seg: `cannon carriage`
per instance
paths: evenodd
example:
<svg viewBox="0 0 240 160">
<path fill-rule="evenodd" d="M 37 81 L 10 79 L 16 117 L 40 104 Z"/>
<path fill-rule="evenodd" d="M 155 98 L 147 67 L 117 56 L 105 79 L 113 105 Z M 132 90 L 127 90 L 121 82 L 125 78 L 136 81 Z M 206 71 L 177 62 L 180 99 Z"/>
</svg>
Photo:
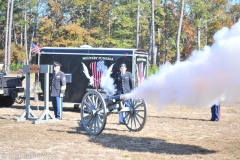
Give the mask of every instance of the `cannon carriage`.
<svg viewBox="0 0 240 160">
<path fill-rule="evenodd" d="M 144 100 L 142 99 L 122 99 L 121 95 L 116 96 L 112 96 L 104 98 L 102 94 L 101 95 L 98 91 L 92 90 L 87 92 L 84 96 L 82 100 L 81 107 L 81 120 L 79 124 L 85 129 L 88 134 L 93 135 L 97 135 L 101 133 L 105 127 L 107 120 L 107 116 L 111 114 L 115 114 L 120 112 L 124 112 L 124 116 L 123 117 L 124 123 L 129 130 L 133 132 L 136 132 L 142 130 L 146 122 L 147 118 L 147 106 Z"/>
</svg>

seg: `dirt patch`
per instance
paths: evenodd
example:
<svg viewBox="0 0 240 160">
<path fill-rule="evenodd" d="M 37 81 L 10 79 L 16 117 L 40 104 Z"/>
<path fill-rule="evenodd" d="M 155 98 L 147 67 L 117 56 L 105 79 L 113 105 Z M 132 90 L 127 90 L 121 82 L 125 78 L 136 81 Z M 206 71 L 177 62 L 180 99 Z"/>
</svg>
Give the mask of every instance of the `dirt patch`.
<svg viewBox="0 0 240 160">
<path fill-rule="evenodd" d="M 221 110 L 221 119 L 218 123 L 209 121 L 210 117 L 210 108 L 190 108 L 174 106 L 169 107 L 161 111 L 157 111 L 155 107 L 148 103 L 148 117 L 147 122 L 143 130 L 139 132 L 129 132 L 127 128 L 123 125 L 118 125 L 118 114 L 108 116 L 106 127 L 100 136 L 90 136 L 84 130 L 79 128 L 77 124 L 80 119 L 80 113 L 75 111 L 69 107 L 65 108 L 63 114 L 63 120 L 54 122 L 39 124 L 34 124 L 29 120 L 17 123 L 16 118 L 20 117 L 24 109 L 24 105 L 15 105 L 9 108 L 0 108 L 0 159 L 94 159 L 134 159 L 138 160 L 153 159 L 223 159 L 240 159 L 240 140 L 239 136 L 240 130 L 240 122 L 239 117 L 240 113 L 239 106 L 227 106 L 222 103 Z M 31 101 L 33 112 L 39 117 L 43 111 L 43 103 L 40 103 L 39 111 Z M 50 107 L 52 113 L 52 108 Z"/>
</svg>

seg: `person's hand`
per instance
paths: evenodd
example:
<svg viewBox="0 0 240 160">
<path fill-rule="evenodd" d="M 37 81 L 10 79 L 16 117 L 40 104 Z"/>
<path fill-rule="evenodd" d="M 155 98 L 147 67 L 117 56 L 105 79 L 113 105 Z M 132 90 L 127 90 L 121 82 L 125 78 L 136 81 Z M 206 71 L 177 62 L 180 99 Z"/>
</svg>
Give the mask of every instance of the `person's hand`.
<svg viewBox="0 0 240 160">
<path fill-rule="evenodd" d="M 64 96 L 63 93 L 60 93 L 60 98 L 62 98 Z"/>
<path fill-rule="evenodd" d="M 123 94 L 121 94 L 120 97 L 121 100 L 124 100 L 125 99 L 125 95 Z"/>
</svg>

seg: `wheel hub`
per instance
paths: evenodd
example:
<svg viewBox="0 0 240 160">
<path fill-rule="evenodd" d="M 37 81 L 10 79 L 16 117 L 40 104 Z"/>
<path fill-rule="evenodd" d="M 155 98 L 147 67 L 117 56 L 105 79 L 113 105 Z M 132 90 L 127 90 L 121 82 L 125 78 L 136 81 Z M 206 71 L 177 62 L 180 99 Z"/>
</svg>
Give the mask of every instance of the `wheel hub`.
<svg viewBox="0 0 240 160">
<path fill-rule="evenodd" d="M 94 117 L 96 115 L 97 111 L 96 110 L 92 110 L 92 113 L 91 113 Z"/>
<path fill-rule="evenodd" d="M 130 109 L 129 113 L 130 115 L 134 114 L 134 108 L 133 107 L 129 107 Z"/>
</svg>

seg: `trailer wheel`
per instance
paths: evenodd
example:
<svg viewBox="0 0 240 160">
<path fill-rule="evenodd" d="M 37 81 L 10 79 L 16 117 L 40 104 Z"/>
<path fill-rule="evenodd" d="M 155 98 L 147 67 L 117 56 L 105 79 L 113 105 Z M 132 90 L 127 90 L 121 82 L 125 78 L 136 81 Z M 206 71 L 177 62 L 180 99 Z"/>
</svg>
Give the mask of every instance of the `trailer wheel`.
<svg viewBox="0 0 240 160">
<path fill-rule="evenodd" d="M 129 100 L 128 100 L 124 103 L 125 107 L 129 107 L 130 109 L 130 111 L 126 112 L 125 116 L 123 118 L 127 128 L 131 131 L 136 132 L 142 130 L 146 122 L 147 118 L 147 106 L 144 100 L 142 99 L 131 99 Z"/>
<path fill-rule="evenodd" d="M 4 101 L 3 96 L 0 96 L 0 107 L 4 107 Z"/>
<path fill-rule="evenodd" d="M 13 96 L 0 96 L 0 107 L 11 107 L 13 105 L 14 101 L 15 100 L 11 97 Z"/>
<path fill-rule="evenodd" d="M 15 98 L 15 103 L 22 104 L 24 101 L 24 99 L 19 96 Z"/>
<path fill-rule="evenodd" d="M 106 107 L 105 101 L 104 100 L 99 92 L 92 90 L 88 92 L 87 92 L 83 98 L 82 100 L 81 107 L 81 122 L 84 128 L 88 134 L 93 135 L 97 135 L 101 133 L 105 127 L 107 118 Z"/>
<path fill-rule="evenodd" d="M 74 110 L 79 110 L 80 109 L 79 104 L 74 104 L 74 108 L 73 106 Z"/>
</svg>

